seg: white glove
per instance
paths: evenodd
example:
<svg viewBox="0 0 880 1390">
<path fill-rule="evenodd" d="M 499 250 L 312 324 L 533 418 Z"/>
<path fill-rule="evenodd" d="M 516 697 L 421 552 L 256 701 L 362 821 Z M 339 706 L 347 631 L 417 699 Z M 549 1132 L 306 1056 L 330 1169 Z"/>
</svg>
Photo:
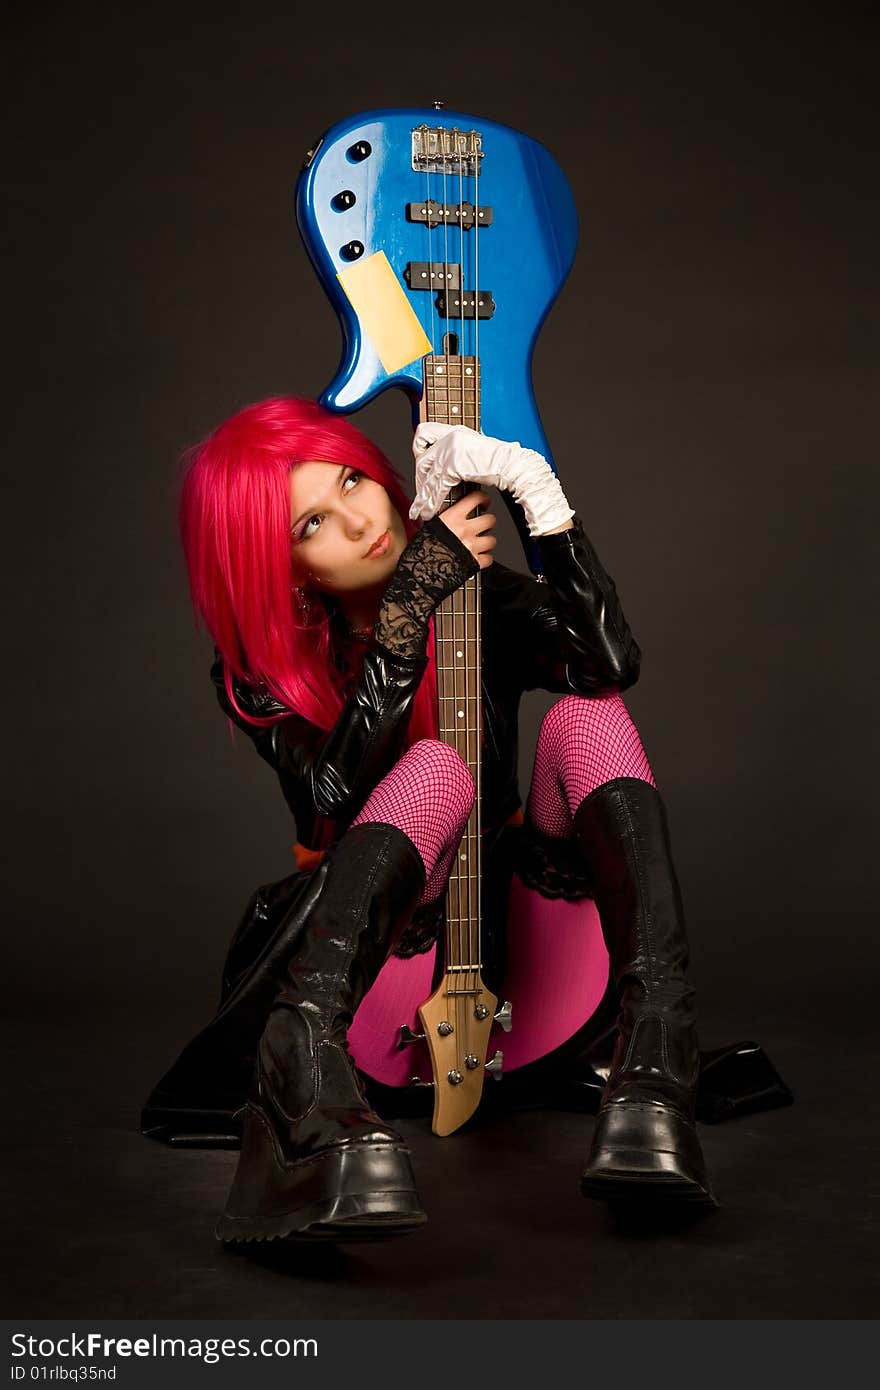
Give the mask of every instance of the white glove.
<svg viewBox="0 0 880 1390">
<path fill-rule="evenodd" d="M 574 515 L 557 477 L 544 457 L 534 450 L 524 449 L 516 442 L 505 442 L 463 426 L 424 421 L 417 429 L 412 443 L 417 466 L 415 472 L 416 492 L 409 514 L 412 519 L 428 519 L 436 514 L 450 491 L 459 482 L 476 483 L 509 491 L 525 513 L 530 536 L 542 535 L 555 530 Z"/>
</svg>

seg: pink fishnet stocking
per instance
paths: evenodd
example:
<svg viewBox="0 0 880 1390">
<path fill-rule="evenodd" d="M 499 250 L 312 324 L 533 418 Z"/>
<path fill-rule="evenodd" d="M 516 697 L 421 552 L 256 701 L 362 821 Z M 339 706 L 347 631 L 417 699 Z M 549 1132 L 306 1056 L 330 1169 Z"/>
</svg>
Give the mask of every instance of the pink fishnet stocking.
<svg viewBox="0 0 880 1390">
<path fill-rule="evenodd" d="M 420 740 L 409 748 L 373 791 L 353 823 L 378 822 L 394 825 L 405 833 L 417 848 L 424 863 L 427 881 L 420 903 L 430 903 L 444 892 L 454 856 L 473 806 L 475 793 L 473 778 L 459 755 L 447 744 L 434 740 Z"/>
<path fill-rule="evenodd" d="M 616 694 L 597 698 L 565 696 L 548 711 L 541 725 L 527 810 L 528 817 L 538 830 L 547 836 L 564 837 L 570 833 L 573 814 L 585 797 L 602 784 L 617 777 L 632 777 L 656 784 L 638 732 L 620 696 Z"/>
</svg>

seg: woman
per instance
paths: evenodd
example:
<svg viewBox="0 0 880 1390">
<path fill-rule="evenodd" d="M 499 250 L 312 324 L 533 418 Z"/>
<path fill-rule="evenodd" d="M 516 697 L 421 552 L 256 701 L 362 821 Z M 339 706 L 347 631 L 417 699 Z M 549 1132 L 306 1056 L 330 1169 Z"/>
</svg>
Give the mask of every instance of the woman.
<svg viewBox="0 0 880 1390">
<path fill-rule="evenodd" d="M 303 400 L 277 398 L 245 409 L 221 425 L 191 456 L 181 495 L 182 536 L 195 608 L 214 636 L 218 655 L 212 673 L 221 705 L 276 771 L 297 825 L 299 870 L 247 914 L 230 953 L 219 1014 L 182 1055 L 150 1100 L 154 1114 L 202 1094 L 207 1110 L 246 1093 L 238 1167 L 218 1235 L 227 1242 L 284 1237 L 368 1238 L 412 1230 L 424 1221 L 405 1144 L 368 1106 L 345 1041 L 354 1014 L 391 951 L 423 948 L 436 924 L 451 864 L 474 802 L 474 781 L 455 751 L 435 738 L 432 614 L 470 575 L 482 570 L 484 719 L 482 809 L 489 863 L 501 829 L 520 805 L 516 779 L 517 706 L 524 689 L 541 688 L 563 695 L 543 722 L 526 814 L 526 835 L 516 871 L 548 893 L 582 897 L 585 879 L 599 911 L 619 1006 L 617 1041 L 581 1186 L 586 1196 L 715 1204 L 693 1122 L 699 1060 L 683 918 L 662 806 L 649 765 L 619 693 L 637 680 L 640 657 L 614 590 L 548 463 L 537 453 L 460 427 L 422 425 L 415 438 L 417 492 L 411 509 L 389 462 L 352 424 Z M 544 570 L 544 583 L 493 564 L 494 526 L 486 486 L 507 489 L 524 512 Z M 451 487 L 461 479 L 479 489 L 441 512 Z"/>
</svg>

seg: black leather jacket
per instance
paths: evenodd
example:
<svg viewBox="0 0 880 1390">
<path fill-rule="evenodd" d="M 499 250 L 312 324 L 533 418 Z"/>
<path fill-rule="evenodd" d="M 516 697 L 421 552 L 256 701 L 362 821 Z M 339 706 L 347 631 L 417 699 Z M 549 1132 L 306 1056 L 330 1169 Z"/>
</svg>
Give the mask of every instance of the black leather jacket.
<svg viewBox="0 0 880 1390">
<path fill-rule="evenodd" d="M 533 689 L 590 696 L 630 687 L 639 675 L 640 652 L 626 622 L 613 581 L 605 571 L 577 519 L 571 530 L 536 540 L 544 577 L 539 580 L 496 563 L 482 572 L 483 706 L 482 816 L 485 829 L 499 829 L 521 803 L 517 780 L 519 703 L 523 692 Z M 211 673 L 222 708 L 253 741 L 259 753 L 276 771 L 303 845 L 314 845 L 320 817 L 332 819 L 341 834 L 400 755 L 414 697 L 428 658 L 404 658 L 373 642 L 367 647 L 362 673 L 335 727 L 327 733 L 293 712 L 271 727 L 257 727 L 239 718 L 229 704 L 224 686 L 222 659 L 216 658 Z M 243 710 L 263 717 L 286 712 L 265 687 L 235 684 L 236 697 Z"/>
</svg>

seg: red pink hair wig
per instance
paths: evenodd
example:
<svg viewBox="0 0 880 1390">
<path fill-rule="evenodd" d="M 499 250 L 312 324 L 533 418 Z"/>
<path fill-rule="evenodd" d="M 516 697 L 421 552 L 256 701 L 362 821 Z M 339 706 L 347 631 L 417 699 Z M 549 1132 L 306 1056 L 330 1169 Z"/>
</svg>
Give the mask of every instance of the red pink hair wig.
<svg viewBox="0 0 880 1390">
<path fill-rule="evenodd" d="M 341 713 L 343 699 L 332 658 L 329 613 L 319 595 L 312 599 L 310 621 L 304 622 L 295 601 L 291 557 L 288 479 L 290 471 L 308 460 L 350 465 L 385 488 L 410 537 L 417 526 L 408 518 L 408 502 L 394 468 L 378 447 L 350 422 L 305 399 L 277 397 L 246 407 L 222 423 L 207 439 L 187 452 L 179 502 L 180 531 L 197 625 L 205 624 L 224 660 L 226 690 L 233 707 L 241 713 L 232 688 L 233 678 L 249 683 L 262 682 L 283 705 L 328 731 Z M 415 699 L 408 741 L 436 734 L 433 643 L 429 643 L 429 666 Z M 249 723 L 266 724 L 275 720 L 249 718 Z"/>
</svg>

